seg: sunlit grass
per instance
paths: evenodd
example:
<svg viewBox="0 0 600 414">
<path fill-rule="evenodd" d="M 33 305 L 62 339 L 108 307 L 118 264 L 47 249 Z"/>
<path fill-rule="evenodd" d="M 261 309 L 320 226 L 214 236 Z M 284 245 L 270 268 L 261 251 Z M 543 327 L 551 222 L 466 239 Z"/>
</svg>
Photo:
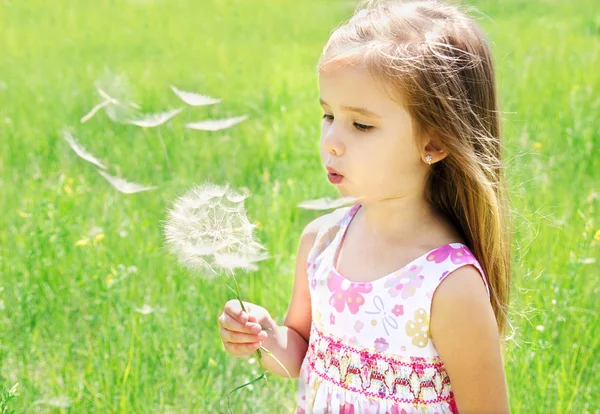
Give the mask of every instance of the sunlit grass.
<svg viewBox="0 0 600 414">
<path fill-rule="evenodd" d="M 293 260 L 303 225 L 320 213 L 296 208 L 300 201 L 336 195 L 323 176 L 318 156 L 319 112 L 315 62 L 331 29 L 351 12 L 354 2 L 257 0 L 41 2 L 0 1 L 0 255 L 0 393 L 19 383 L 19 396 L 9 402 L 17 412 L 226 412 L 226 392 L 258 375 L 258 365 L 230 357 L 221 349 L 216 318 L 230 293 L 222 282 L 199 280 L 175 263 L 164 247 L 161 225 L 170 202 L 192 185 L 207 181 L 249 188 L 253 196 L 245 202 L 249 215 L 259 222 L 259 237 L 272 255 L 256 272 L 239 279 L 245 300 L 258 302 L 282 322 L 293 283 Z M 508 173 L 515 219 L 513 305 L 512 322 L 517 332 L 504 357 L 513 412 L 598 412 L 600 336 L 596 302 L 600 292 L 600 133 L 597 118 L 600 108 L 600 22 L 595 2 L 508 1 L 474 1 L 487 17 L 480 20 L 494 44 L 503 111 Z M 79 120 L 99 103 L 95 83 L 107 70 L 125 76 L 132 90 L 127 98 L 141 106 L 143 113 L 160 113 L 183 105 L 170 86 L 220 99 L 220 104 L 189 108 L 159 128 L 168 154 L 167 160 L 157 130 L 115 123 L 101 110 L 83 124 Z M 294 405 L 295 382 L 270 377 L 268 390 L 262 385 L 235 393 L 234 412 L 290 412 Z M 79 144 L 105 164 L 109 175 L 159 187 L 153 191 L 125 195 L 116 191 L 91 165 L 77 156 L 62 137 L 63 126 L 71 129 Z M 232 118 L 247 114 L 248 120 L 219 132 L 186 129 L 184 124 L 209 119 Z"/>
</svg>

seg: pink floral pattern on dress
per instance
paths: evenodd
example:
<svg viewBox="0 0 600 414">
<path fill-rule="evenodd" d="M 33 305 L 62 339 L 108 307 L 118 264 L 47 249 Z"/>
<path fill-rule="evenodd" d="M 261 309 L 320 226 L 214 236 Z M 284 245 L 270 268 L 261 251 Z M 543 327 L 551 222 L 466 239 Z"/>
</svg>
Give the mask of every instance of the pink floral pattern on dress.
<svg viewBox="0 0 600 414">
<path fill-rule="evenodd" d="M 364 328 L 364 324 L 361 320 L 357 320 L 355 324 L 354 325 L 354 329 L 358 334 Z"/>
<path fill-rule="evenodd" d="M 339 313 L 343 312 L 347 304 L 350 313 L 356 314 L 361 306 L 366 302 L 362 294 L 371 292 L 373 286 L 369 283 L 354 283 L 350 282 L 348 287 L 345 290 L 342 285 L 345 279 L 337 273 L 332 271 L 329 275 L 328 283 L 328 287 L 332 294 L 329 300 L 330 305 L 334 307 Z"/>
<path fill-rule="evenodd" d="M 467 247 L 461 244 L 448 244 L 437 249 L 428 254 L 426 260 L 429 261 L 433 261 L 438 264 L 444 262 L 449 256 L 452 263 L 454 264 L 471 263 L 474 259 L 471 252 L 469 251 Z"/>
<path fill-rule="evenodd" d="M 413 363 L 414 371 L 418 374 L 422 375 L 425 373 L 424 368 L 426 367 L 427 361 L 425 358 L 419 357 L 412 357 L 411 355 L 411 359 Z"/>
<path fill-rule="evenodd" d="M 333 325 L 335 324 L 335 316 L 334 314 L 330 314 L 330 324 Z"/>
<path fill-rule="evenodd" d="M 379 351 L 381 352 L 385 352 L 389 347 L 389 343 L 387 342 L 385 338 L 381 337 L 382 338 L 377 338 L 374 342 L 374 348 Z"/>
<path fill-rule="evenodd" d="M 340 406 L 340 410 L 339 413 L 342 414 L 355 414 L 354 405 L 346 402 L 344 405 Z"/>
<path fill-rule="evenodd" d="M 412 265 L 406 272 L 401 272 L 397 275 L 391 277 L 385 281 L 384 287 L 389 288 L 388 292 L 392 297 L 396 297 L 400 294 L 403 299 L 407 299 L 413 296 L 418 288 L 422 286 L 424 280 L 424 276 L 420 274 L 423 269 L 423 266 Z"/>
<path fill-rule="evenodd" d="M 404 314 L 404 310 L 403 305 L 394 305 L 396 306 L 392 309 L 392 313 L 397 317 L 398 317 Z"/>
<path fill-rule="evenodd" d="M 391 411 L 390 414 L 409 414 L 409 412 L 400 407 L 396 404 L 395 404 L 391 407 Z"/>
</svg>

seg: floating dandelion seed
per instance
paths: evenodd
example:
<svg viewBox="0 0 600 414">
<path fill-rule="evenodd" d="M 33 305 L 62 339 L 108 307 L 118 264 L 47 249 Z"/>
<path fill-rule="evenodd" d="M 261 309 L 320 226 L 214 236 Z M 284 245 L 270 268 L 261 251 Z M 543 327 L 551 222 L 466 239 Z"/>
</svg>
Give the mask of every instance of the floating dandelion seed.
<svg viewBox="0 0 600 414">
<path fill-rule="evenodd" d="M 120 192 L 126 194 L 131 194 L 139 192 L 153 190 L 158 187 L 145 186 L 134 182 L 129 182 L 117 177 L 112 176 L 102 171 L 98 170 L 98 173 L 102 175 L 112 186 Z"/>
<path fill-rule="evenodd" d="M 191 106 L 203 106 L 217 104 L 221 102 L 221 99 L 211 97 L 206 95 L 202 95 L 191 92 L 184 91 L 180 90 L 173 86 L 170 87 L 173 91 L 182 101 Z"/>
<path fill-rule="evenodd" d="M 102 101 L 91 109 L 88 113 L 81 117 L 80 122 L 83 124 L 90 120 L 99 110 L 103 108 L 107 108 L 106 113 L 110 119 L 116 122 L 122 122 L 126 117 L 121 117 L 117 116 L 117 111 L 113 110 L 110 110 L 109 106 L 121 106 L 126 108 L 129 107 L 137 109 L 140 109 L 140 106 L 132 102 L 123 103 L 113 98 L 101 89 L 99 88 L 95 88 L 102 99 Z M 121 112 L 126 112 L 124 111 L 118 111 Z"/>
<path fill-rule="evenodd" d="M 146 128 L 151 128 L 159 126 L 165 123 L 181 112 L 184 109 L 182 108 L 172 110 L 168 111 L 154 114 L 148 114 L 141 118 L 127 121 L 127 123 Z"/>
<path fill-rule="evenodd" d="M 118 104 L 118 101 L 111 99 L 105 100 L 107 99 L 103 100 L 98 104 L 93 107 L 89 112 L 80 119 L 80 122 L 83 123 L 87 122 L 90 119 L 101 109 L 109 105 L 114 104 Z"/>
<path fill-rule="evenodd" d="M 243 116 L 223 119 L 211 120 L 211 119 L 193 123 L 186 124 L 186 127 L 191 129 L 211 131 L 216 131 L 224 129 L 229 128 L 247 119 L 249 117 L 246 115 Z"/>
<path fill-rule="evenodd" d="M 37 405 L 48 405 L 53 407 L 62 408 L 67 408 L 71 406 L 71 401 L 69 397 L 60 395 L 62 396 L 60 396 L 54 397 L 42 400 L 39 400 L 34 403 Z"/>
<path fill-rule="evenodd" d="M 198 270 L 208 277 L 217 276 L 222 270 L 230 274 L 237 269 L 248 270 L 256 270 L 256 263 L 268 257 L 263 246 L 254 238 L 255 225 L 251 224 L 246 215 L 244 201 L 250 194 L 231 190 L 228 186 L 219 186 L 212 184 L 204 184 L 189 191 L 177 200 L 169 214 L 164 228 L 167 244 L 183 265 L 193 270 Z"/>
<path fill-rule="evenodd" d="M 115 122 L 124 122 L 130 119 L 141 107 L 131 101 L 132 90 L 127 79 L 123 76 L 114 74 L 113 72 L 106 70 L 104 75 L 94 83 L 99 95 L 102 100 L 99 105 L 103 105 L 104 110 L 107 116 Z"/>
<path fill-rule="evenodd" d="M 333 199 L 328 197 L 320 198 L 321 199 L 302 201 L 297 206 L 304 209 L 315 210 L 325 210 L 339 208 L 345 206 L 351 205 L 356 203 L 360 198 L 349 197 L 345 197 L 337 199 Z"/>
<path fill-rule="evenodd" d="M 135 308 L 135 312 L 145 315 L 149 314 L 154 312 L 154 308 L 147 304 L 144 304 L 142 308 Z"/>
<path fill-rule="evenodd" d="M 165 123 L 178 114 L 184 109 L 182 108 L 176 109 L 160 113 L 152 114 L 148 114 L 142 118 L 127 121 L 127 123 L 135 125 L 140 127 L 147 128 L 152 128 L 157 127 Z M 168 169 L 170 170 L 170 163 L 168 154 L 167 149 L 159 129 L 158 135 L 165 157 Z"/>
<path fill-rule="evenodd" d="M 75 141 L 71 133 L 67 128 L 63 128 L 63 137 L 76 154 L 81 158 L 99 167 L 99 168 L 106 169 L 104 165 L 101 161 L 89 153 Z"/>
</svg>

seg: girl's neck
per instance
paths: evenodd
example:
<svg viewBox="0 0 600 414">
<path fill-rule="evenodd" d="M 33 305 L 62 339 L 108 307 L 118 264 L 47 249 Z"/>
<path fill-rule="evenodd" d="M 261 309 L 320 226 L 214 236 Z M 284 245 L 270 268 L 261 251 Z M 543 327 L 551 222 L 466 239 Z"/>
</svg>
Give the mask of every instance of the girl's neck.
<svg viewBox="0 0 600 414">
<path fill-rule="evenodd" d="M 365 234 L 390 243 L 402 243 L 413 240 L 423 232 L 435 226 L 439 228 L 440 222 L 440 216 L 433 207 L 421 196 L 409 195 L 405 196 L 373 202 L 367 202 L 358 210 L 356 219 L 361 223 L 362 230 Z"/>
</svg>

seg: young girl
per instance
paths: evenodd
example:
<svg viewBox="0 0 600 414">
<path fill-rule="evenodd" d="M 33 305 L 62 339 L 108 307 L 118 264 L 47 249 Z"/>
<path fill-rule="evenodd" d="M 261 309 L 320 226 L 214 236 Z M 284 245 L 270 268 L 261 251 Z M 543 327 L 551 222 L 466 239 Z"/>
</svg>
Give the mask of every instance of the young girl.
<svg viewBox="0 0 600 414">
<path fill-rule="evenodd" d="M 321 155 L 328 179 L 345 196 L 360 198 L 360 203 L 318 218 L 306 227 L 300 241 L 293 292 L 285 323 L 280 327 L 263 307 L 249 303 L 245 313 L 236 301 L 228 301 L 219 320 L 224 348 L 234 356 L 248 356 L 262 345 L 271 351 L 299 381 L 296 413 L 509 413 L 501 343 L 506 321 L 510 276 L 510 257 L 498 109 L 493 66 L 487 42 L 477 26 L 456 8 L 431 1 L 408 3 L 386 1 L 365 5 L 348 23 L 336 30 L 326 44 L 318 68 L 323 115 L 321 138 Z M 265 368 L 280 375 L 286 374 L 271 357 L 264 356 Z"/>
</svg>

